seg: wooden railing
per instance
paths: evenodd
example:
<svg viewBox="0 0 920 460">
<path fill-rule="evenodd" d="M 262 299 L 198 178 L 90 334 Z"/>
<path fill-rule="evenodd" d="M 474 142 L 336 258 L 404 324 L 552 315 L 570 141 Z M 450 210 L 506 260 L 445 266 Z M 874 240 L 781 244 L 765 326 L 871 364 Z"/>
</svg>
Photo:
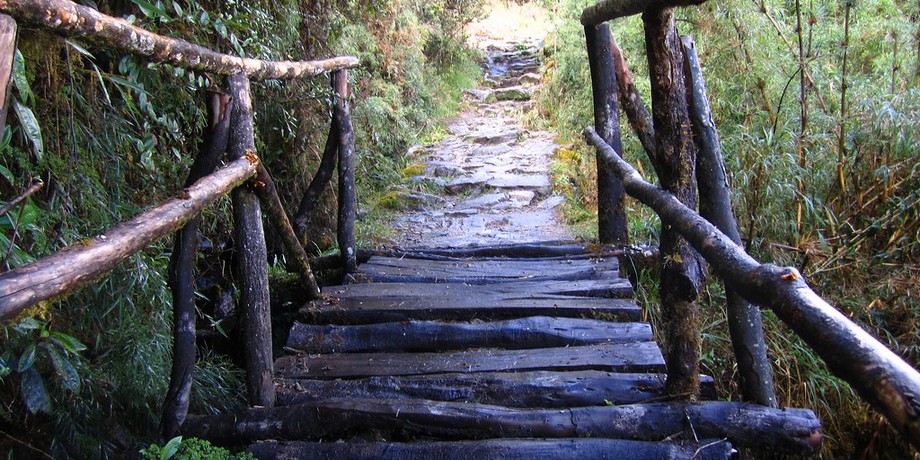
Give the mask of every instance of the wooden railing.
<svg viewBox="0 0 920 460">
<path fill-rule="evenodd" d="M 208 94 L 208 124 L 200 151 L 192 167 L 184 189 L 165 202 L 105 232 L 35 262 L 0 274 L 0 321 L 8 323 L 29 308 L 43 302 L 60 299 L 104 276 L 122 261 L 165 236 L 177 232 L 169 268 L 169 284 L 173 294 L 174 322 L 173 367 L 161 425 L 164 436 L 174 436 L 187 415 L 196 350 L 194 287 L 193 269 L 198 247 L 198 215 L 206 207 L 232 191 L 239 289 L 249 405 L 273 407 L 271 324 L 265 236 L 262 225 L 263 208 L 278 229 L 285 250 L 311 297 L 317 298 L 320 292 L 302 244 L 318 193 L 326 187 L 338 154 L 338 241 L 341 252 L 341 262 L 347 272 L 356 268 L 355 232 L 354 138 L 349 114 L 347 69 L 358 66 L 358 58 L 346 56 L 316 61 L 267 61 L 227 55 L 181 40 L 165 37 L 132 25 L 126 21 L 65 0 L 0 1 L 0 11 L 18 22 L 66 36 L 77 36 L 98 46 L 131 53 L 152 61 L 227 76 L 227 94 Z M 331 72 L 335 99 L 326 157 L 295 217 L 296 231 L 282 205 L 270 173 L 255 153 L 250 79 L 297 79 Z M 12 61 L 12 50 L 0 59 Z M 227 166 L 217 168 L 226 156 Z"/>
<path fill-rule="evenodd" d="M 606 189 L 620 189 L 653 209 L 662 220 L 661 265 L 662 334 L 672 344 L 665 349 L 668 372 L 668 389 L 675 398 L 697 394 L 700 329 L 696 323 L 696 291 L 701 281 L 697 261 L 701 255 L 726 284 L 730 333 L 741 377 L 742 396 L 747 400 L 772 407 L 776 404 L 758 305 L 769 308 L 824 359 L 833 374 L 846 381 L 871 404 L 915 447 L 920 449 L 920 372 L 813 292 L 796 269 L 760 264 L 743 251 L 731 204 L 718 137 L 711 114 L 694 42 L 688 36 L 678 40 L 672 17 L 674 7 L 698 4 L 706 0 L 605 0 L 585 9 L 583 15 L 595 99 L 595 128 L 585 128 L 585 139 L 597 149 L 599 179 L 613 174 L 619 184 Z M 645 27 L 652 94 L 652 117 L 647 112 L 617 45 L 610 35 L 606 21 L 641 13 Z M 662 187 L 650 184 L 620 156 L 620 138 L 610 125 L 618 122 L 618 99 L 652 162 Z M 598 201 L 599 205 L 622 202 L 621 195 Z M 700 214 L 693 211 L 699 191 Z M 598 232 L 605 235 L 604 219 Z M 601 217 L 612 210 L 600 209 Z"/>
</svg>

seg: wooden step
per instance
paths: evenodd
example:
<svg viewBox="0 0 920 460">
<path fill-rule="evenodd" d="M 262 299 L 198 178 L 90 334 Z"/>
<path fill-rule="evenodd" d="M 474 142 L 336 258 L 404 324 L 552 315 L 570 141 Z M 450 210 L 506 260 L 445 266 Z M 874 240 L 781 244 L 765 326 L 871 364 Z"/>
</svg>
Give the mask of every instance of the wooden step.
<svg viewBox="0 0 920 460">
<path fill-rule="evenodd" d="M 382 257 L 373 257 L 366 263 L 361 265 L 354 277 L 355 280 L 374 282 L 409 282 L 442 283 L 491 284 L 515 281 L 551 281 L 592 279 L 600 277 L 603 272 L 605 279 L 619 277 L 618 263 L 616 258 L 596 260 L 533 260 L 523 259 L 444 261 L 434 261 L 421 259 Z"/>
<path fill-rule="evenodd" d="M 521 295 L 514 293 L 498 294 L 487 296 L 469 296 L 457 289 L 453 292 L 433 297 L 422 297 L 392 293 L 386 297 L 358 296 L 335 298 L 333 292 L 331 300 L 308 303 L 300 312 L 301 321 L 311 324 L 363 324 L 394 321 L 429 320 L 467 321 L 474 319 L 496 320 L 534 316 L 544 316 L 605 319 L 611 321 L 639 321 L 642 317 L 642 310 L 633 300 L 579 297 L 552 295 Z"/>
<path fill-rule="evenodd" d="M 511 373 L 440 374 L 417 376 L 381 376 L 350 380 L 276 379 L 277 405 L 286 405 L 344 397 L 364 399 L 424 399 L 440 401 L 470 402 L 511 407 L 556 408 L 631 404 L 661 400 L 664 393 L 665 374 L 630 374 L 599 371 L 578 371 L 566 372 L 532 371 Z M 712 377 L 701 376 L 702 399 L 712 399 L 716 396 Z"/>
<path fill-rule="evenodd" d="M 664 360 L 655 342 L 633 342 L 633 343 L 519 350 L 484 349 L 437 353 L 355 353 L 284 356 L 275 361 L 275 376 L 286 378 L 328 379 L 337 378 L 358 378 L 374 376 L 396 376 L 450 373 L 471 373 L 501 371 L 520 371 L 557 370 L 561 371 L 596 370 L 616 372 L 664 372 Z"/>
<path fill-rule="evenodd" d="M 558 347 L 613 343 L 653 341 L 651 326 L 644 323 L 614 323 L 590 319 L 579 319 L 538 316 L 518 319 L 489 322 L 470 322 L 449 323 L 434 321 L 411 321 L 361 325 L 333 325 L 317 326 L 296 322 L 291 329 L 287 344 L 287 348 L 309 353 L 391 352 L 397 351 L 418 352 L 454 350 L 466 348 L 494 348 L 517 349 Z"/>
<path fill-rule="evenodd" d="M 632 287 L 628 280 L 614 276 L 608 277 L 601 272 L 596 279 L 585 279 L 561 281 L 555 280 L 541 282 L 527 281 L 510 282 L 484 285 L 471 285 L 460 283 L 369 283 L 324 287 L 322 293 L 338 299 L 357 298 L 374 298 L 383 299 L 396 297 L 465 297 L 474 299 L 513 295 L 520 297 L 539 295 L 555 295 L 585 297 L 627 298 L 633 295 Z"/>
<path fill-rule="evenodd" d="M 491 459 L 516 460 L 583 460 L 587 459 L 610 460 L 628 459 L 633 460 L 714 460 L 731 459 L 734 450 L 729 442 L 718 440 L 704 440 L 697 443 L 651 442 L 599 439 L 503 439 L 476 441 L 399 443 L 374 442 L 370 443 L 342 442 L 302 442 L 266 441 L 253 444 L 247 451 L 259 459 L 304 459 L 327 460 L 369 459 L 392 460 L 468 460 Z"/>
<path fill-rule="evenodd" d="M 478 404 L 439 402 L 423 400 L 379 400 L 341 399 L 272 408 L 253 408 L 238 414 L 189 417 L 183 426 L 183 434 L 216 441 L 252 442 L 269 439 L 295 439 L 300 440 L 337 439 L 368 430 L 385 439 L 404 440 L 418 439 L 463 440 L 506 438 L 584 438 L 623 439 L 645 441 L 713 439 L 727 439 L 735 446 L 765 448 L 781 453 L 802 454 L 813 453 L 820 443 L 820 423 L 809 409 L 776 409 L 750 404 L 729 402 L 661 403 L 563 409 L 518 409 Z"/>
</svg>

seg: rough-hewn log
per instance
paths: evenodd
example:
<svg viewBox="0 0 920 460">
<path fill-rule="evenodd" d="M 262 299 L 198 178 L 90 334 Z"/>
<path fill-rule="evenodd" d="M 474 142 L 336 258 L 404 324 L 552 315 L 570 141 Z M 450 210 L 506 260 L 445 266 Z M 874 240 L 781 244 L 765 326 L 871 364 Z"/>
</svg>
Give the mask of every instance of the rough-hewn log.
<svg viewBox="0 0 920 460">
<path fill-rule="evenodd" d="M 98 279 L 110 271 L 120 262 L 157 240 L 173 232 L 206 207 L 255 174 L 259 158 L 252 155 L 242 159 L 236 160 L 207 178 L 184 190 L 175 197 L 156 207 L 93 238 L 82 241 L 59 252 L 28 265 L 0 274 L 0 321 L 8 322 L 25 309 L 44 301 L 58 299 Z"/>
<path fill-rule="evenodd" d="M 339 299 L 376 297 L 381 299 L 390 298 L 403 298 L 408 296 L 421 297 L 470 297 L 487 299 L 502 295 L 515 295 L 519 298 L 526 296 L 553 295 L 592 297 L 624 298 L 633 296 L 632 286 L 628 281 L 615 276 L 601 274 L 591 279 L 540 282 L 522 281 L 483 285 L 469 286 L 459 283 L 366 283 L 324 287 L 323 291 Z"/>
<path fill-rule="evenodd" d="M 309 230 L 319 199 L 331 180 L 335 169 L 338 146 L 338 123 L 334 111 L 320 164 L 300 202 L 294 221 L 294 233 L 305 248 L 309 243 Z"/>
<path fill-rule="evenodd" d="M 14 19 L 8 15 L 0 14 L 0 133 L 4 129 L 9 105 L 9 98 L 12 81 L 13 66 L 16 49 L 17 25 Z"/>
<path fill-rule="evenodd" d="M 357 268 L 357 251 L 355 237 L 355 226 L 357 201 L 355 185 L 355 155 L 354 134 L 351 121 L 348 100 L 349 91 L 348 82 L 348 75 L 346 70 L 339 70 L 333 73 L 332 82 L 336 95 L 334 111 L 338 124 L 338 183 L 339 193 L 337 233 L 337 239 L 345 273 L 353 273 Z"/>
<path fill-rule="evenodd" d="M 663 439 L 726 438 L 736 445 L 770 449 L 778 452 L 803 454 L 814 452 L 822 440 L 820 424 L 811 410 L 798 409 L 781 410 L 743 403 L 723 402 L 707 402 L 695 404 L 663 403 L 561 409 L 518 409 L 467 403 L 455 403 L 418 400 L 401 401 L 348 399 L 325 401 L 272 409 L 251 409 L 239 414 L 189 418 L 183 429 L 186 435 L 215 440 L 252 441 L 267 439 L 303 439 L 336 438 L 357 429 L 374 429 L 404 435 L 440 439 L 527 438 L 562 438 L 583 437 L 659 441 Z"/>
<path fill-rule="evenodd" d="M 342 442 L 303 442 L 265 441 L 250 446 L 247 451 L 259 459 L 301 459 L 330 460 L 368 458 L 383 460 L 458 460 L 499 458 L 505 460 L 527 460 L 618 459 L 627 458 L 633 460 L 726 460 L 732 458 L 734 450 L 729 442 L 716 440 L 702 440 L 698 443 L 650 442 L 601 439 L 561 439 L 557 440 L 525 439 L 521 440 L 499 439 L 497 440 L 441 442 L 390 443 Z"/>
<path fill-rule="evenodd" d="M 845 380 L 879 411 L 915 447 L 920 448 L 920 372 L 812 291 L 797 270 L 759 263 L 747 254 L 726 235 L 666 191 L 644 181 L 635 169 L 612 152 L 592 130 L 587 127 L 585 134 L 591 144 L 604 150 L 606 159 L 623 179 L 628 193 L 654 210 L 662 220 L 683 234 L 706 259 L 719 276 L 748 301 L 771 309 L 794 331 L 822 357 L 835 375 Z"/>
<path fill-rule="evenodd" d="M 466 323 L 427 321 L 394 322 L 366 325 L 337 325 L 317 326 L 296 322 L 292 327 L 286 347 L 310 353 L 390 352 L 394 351 L 425 352 L 471 348 L 494 348 L 517 349 L 559 347 L 611 343 L 622 343 L 654 340 L 650 326 L 645 323 L 616 323 L 598 320 L 562 318 L 538 316 L 527 318 L 489 322 Z"/>
<path fill-rule="evenodd" d="M 154 62 L 164 62 L 183 67 L 225 75 L 241 73 L 256 79 L 291 79 L 315 75 L 335 70 L 356 67 L 359 63 L 357 57 L 346 56 L 316 61 L 269 61 L 239 57 L 218 53 L 210 49 L 181 40 L 162 36 L 132 25 L 125 20 L 105 15 L 94 9 L 65 0 L 0 0 L 0 10 L 14 17 L 22 23 L 48 29 L 64 36 L 82 36 L 106 48 L 115 48 L 138 55 Z"/>
<path fill-rule="evenodd" d="M 617 102 L 617 85 L 610 47 L 611 34 L 607 24 L 584 26 L 591 77 L 595 126 L 596 131 L 615 149 L 621 150 L 619 110 Z M 622 186 L 618 178 L 607 166 L 598 156 L 597 161 L 598 240 L 602 244 L 628 244 L 627 222 L 625 212 L 625 198 Z"/>
<path fill-rule="evenodd" d="M 272 379 L 272 336 L 266 247 L 259 200 L 253 192 L 246 187 L 239 187 L 232 193 L 236 250 L 235 260 L 240 292 L 241 319 L 246 370 L 247 395 L 251 406 L 271 407 L 274 403 L 274 387 Z M 233 159 L 251 154 L 255 150 L 252 105 L 249 80 L 245 75 L 238 74 L 227 77 L 230 94 L 233 98 L 228 156 Z"/>
<path fill-rule="evenodd" d="M 160 428 L 163 439 L 170 439 L 175 436 L 187 415 L 196 358 L 196 321 L 194 268 L 198 253 L 198 229 L 201 216 L 196 216 L 177 232 L 168 270 L 168 282 L 173 298 L 173 357 L 169 388 L 164 402 Z M 186 187 L 213 173 L 227 149 L 230 115 L 230 96 L 218 93 L 209 93 L 207 102 L 208 122 L 200 149 L 186 181 Z"/>
<path fill-rule="evenodd" d="M 472 402 L 510 407 L 562 408 L 643 403 L 666 400 L 664 393 L 665 374 L 647 373 L 633 374 L 598 371 L 532 371 L 528 372 L 495 372 L 464 374 L 441 374 L 418 376 L 385 376 L 346 380 L 278 379 L 278 405 L 287 405 L 338 398 L 391 399 L 421 399 L 460 402 Z M 703 394 L 712 400 L 716 397 L 713 379 L 703 376 Z"/>
<path fill-rule="evenodd" d="M 593 5 L 586 8 L 581 15 L 581 23 L 584 25 L 597 25 L 607 21 L 628 16 L 639 14 L 649 10 L 686 6 L 698 5 L 703 3 L 707 0 L 602 0 Z"/>
<path fill-rule="evenodd" d="M 302 285 L 308 295 L 308 300 L 318 299 L 320 295 L 320 289 L 312 271 L 309 261 L 309 257 L 294 232 L 287 214 L 279 197 L 275 183 L 267 169 L 264 165 L 260 165 L 253 188 L 275 225 L 276 229 L 280 236 L 289 263 L 293 264 L 299 274 Z"/>
<path fill-rule="evenodd" d="M 645 11 L 642 17 L 644 23 L 651 84 L 656 147 L 652 160 L 661 185 L 688 206 L 694 206 L 696 199 L 695 163 L 696 149 L 693 143 L 687 106 L 682 51 L 674 22 L 673 9 L 654 9 Z M 661 303 L 664 344 L 669 376 L 668 387 L 672 394 L 694 395 L 698 388 L 699 360 L 701 341 L 699 326 L 697 298 L 702 275 L 699 256 L 679 234 L 664 223 L 662 227 L 660 245 L 662 265 L 659 289 Z"/>
<path fill-rule="evenodd" d="M 709 103 L 702 70 L 693 39 L 689 36 L 682 36 L 691 122 L 698 151 L 696 164 L 700 214 L 733 240 L 735 244 L 742 245 L 741 238 L 732 208 L 731 192 L 725 170 L 719 137 Z M 772 371 L 763 335 L 762 318 L 760 309 L 744 300 L 731 286 L 725 286 L 729 328 L 734 351 L 738 364 L 741 390 L 745 400 L 772 407 L 778 407 L 773 385 Z"/>
<path fill-rule="evenodd" d="M 611 35 L 610 46 L 617 77 L 619 100 L 629 123 L 650 158 L 655 158 L 657 149 L 655 141 L 654 123 L 636 86 L 635 81 L 626 63 L 624 53 Z"/>
</svg>

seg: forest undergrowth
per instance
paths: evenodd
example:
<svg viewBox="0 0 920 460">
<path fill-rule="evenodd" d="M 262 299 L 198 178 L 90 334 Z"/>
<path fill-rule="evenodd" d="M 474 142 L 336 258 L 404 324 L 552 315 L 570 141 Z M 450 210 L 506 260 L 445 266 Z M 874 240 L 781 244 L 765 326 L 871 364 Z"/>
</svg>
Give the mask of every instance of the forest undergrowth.
<svg viewBox="0 0 920 460">
<path fill-rule="evenodd" d="M 818 293 L 917 367 L 920 360 L 920 67 L 920 5 L 911 1 L 888 0 L 879 2 L 733 0 L 677 10 L 678 32 L 693 36 L 699 50 L 732 189 L 735 210 L 747 250 L 760 261 L 796 266 Z M 544 87 L 530 122 L 555 127 L 565 148 L 559 149 L 554 166 L 556 190 L 568 197 L 566 216 L 586 237 L 596 235 L 596 196 L 594 152 L 581 141 L 580 131 L 592 122 L 591 85 L 580 13 L 592 0 L 542 1 L 552 14 L 556 32 L 547 40 L 545 69 L 550 83 Z M 913 458 L 917 456 L 877 413 L 868 408 L 845 382 L 833 376 L 818 357 L 770 312 L 765 312 L 765 327 L 781 405 L 814 409 L 822 421 L 826 439 L 821 455 L 825 458 Z M 738 400 L 736 369 L 727 332 L 724 291 L 713 278 L 702 292 L 704 372 L 714 376 L 722 396 Z M 611 22 L 612 34 L 619 43 L 646 102 L 650 101 L 642 21 L 638 16 Z M 658 241 L 658 217 L 632 199 L 627 205 L 633 242 Z M 651 181 L 653 174 L 648 158 L 623 118 L 624 156 Z M 644 271 L 637 289 L 653 322 L 657 317 L 656 274 Z"/>
</svg>

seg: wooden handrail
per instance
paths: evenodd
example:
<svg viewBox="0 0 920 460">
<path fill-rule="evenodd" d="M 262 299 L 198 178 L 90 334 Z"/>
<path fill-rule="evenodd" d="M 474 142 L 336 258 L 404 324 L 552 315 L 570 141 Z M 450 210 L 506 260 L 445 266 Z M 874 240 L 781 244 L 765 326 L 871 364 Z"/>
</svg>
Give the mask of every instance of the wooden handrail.
<svg viewBox="0 0 920 460">
<path fill-rule="evenodd" d="M 826 362 L 832 373 L 846 381 L 864 398 L 877 409 L 902 436 L 916 448 L 920 448 L 920 372 L 819 296 L 807 285 L 797 270 L 759 263 L 713 225 L 664 190 L 643 180 L 640 174 L 601 139 L 591 127 L 584 130 L 585 138 L 602 153 L 604 158 L 622 179 L 627 193 L 654 210 L 665 224 L 680 232 L 703 256 L 722 279 L 748 301 L 771 309 Z"/>
<path fill-rule="evenodd" d="M 586 8 L 581 15 L 581 23 L 586 26 L 595 26 L 609 20 L 640 14 L 649 9 L 660 9 L 665 8 L 698 5 L 703 3 L 707 0 L 603 0 Z"/>
<path fill-rule="evenodd" d="M 175 231 L 202 210 L 243 182 L 255 175 L 259 164 L 258 158 L 253 155 L 236 160 L 184 190 L 164 203 L 114 227 L 105 233 L 73 245 L 49 256 L 25 266 L 0 274 L 0 322 L 9 322 L 24 310 L 41 302 L 59 298 L 89 284 L 105 275 L 119 263 L 159 239 Z"/>
<path fill-rule="evenodd" d="M 21 23 L 40 27 L 65 36 L 82 36 L 103 46 L 117 49 L 141 56 L 151 61 L 168 63 L 182 67 L 224 75 L 243 74 L 257 80 L 274 79 L 294 79 L 336 70 L 356 67 L 360 64 L 356 57 L 345 56 L 313 61 L 272 61 L 246 58 L 220 53 L 184 40 L 166 37 L 133 25 L 122 19 L 103 14 L 94 9 L 65 0 L 0 0 L 0 11 L 7 13 Z"/>
</svg>

